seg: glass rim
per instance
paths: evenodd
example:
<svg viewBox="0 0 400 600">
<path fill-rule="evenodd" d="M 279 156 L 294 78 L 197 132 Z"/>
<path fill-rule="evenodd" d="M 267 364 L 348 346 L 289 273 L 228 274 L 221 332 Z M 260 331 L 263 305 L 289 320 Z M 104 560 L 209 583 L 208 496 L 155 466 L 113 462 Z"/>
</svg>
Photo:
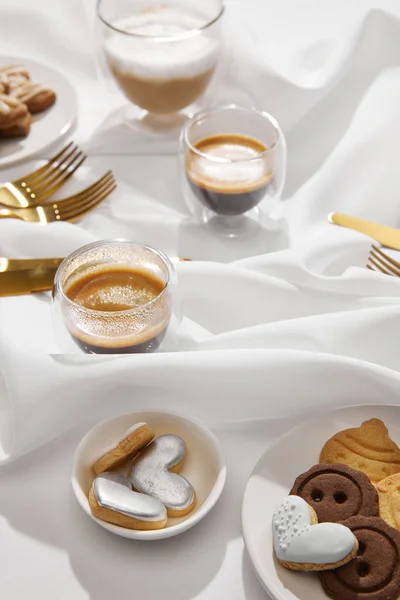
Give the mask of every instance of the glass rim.
<svg viewBox="0 0 400 600">
<path fill-rule="evenodd" d="M 269 113 L 255 107 L 246 107 L 234 104 L 228 104 L 211 107 L 197 113 L 183 126 L 181 138 L 191 152 L 210 161 L 226 164 L 241 163 L 246 163 L 257 160 L 266 156 L 276 149 L 283 139 L 283 134 L 277 120 Z M 271 124 L 277 135 L 277 140 L 264 151 L 254 156 L 246 158 L 234 159 L 215 156 L 211 155 L 196 148 L 188 138 L 188 134 L 191 128 L 195 125 L 202 119 L 209 116 L 214 113 L 229 110 L 234 110 L 242 112 L 256 114 Z"/>
<path fill-rule="evenodd" d="M 220 5 L 220 9 L 217 15 L 200 27 L 192 29 L 180 34 L 176 34 L 172 36 L 164 35 L 166 36 L 156 36 L 140 33 L 129 32 L 119 28 L 109 22 L 101 13 L 101 6 L 104 0 L 97 0 L 96 12 L 98 17 L 103 24 L 114 31 L 127 36 L 142 39 L 146 39 L 156 41 L 161 41 L 165 42 L 170 41 L 176 41 L 196 36 L 216 23 L 221 18 L 225 11 L 225 6 L 222 0 L 217 0 Z"/>
<path fill-rule="evenodd" d="M 161 298 L 168 288 L 174 273 L 174 267 L 168 256 L 162 251 L 147 245 L 136 242 L 131 242 L 127 240 L 100 240 L 86 245 L 79 248 L 66 257 L 59 266 L 55 275 L 53 289 L 59 292 L 62 297 L 69 305 L 89 314 L 101 316 L 105 316 L 126 315 L 135 313 L 148 307 Z M 101 246 L 108 246 L 113 244 L 126 245 L 135 245 L 148 250 L 159 257 L 165 263 L 168 272 L 165 284 L 161 292 L 153 299 L 145 303 L 135 307 L 118 311 L 104 311 L 88 308 L 71 300 L 65 293 L 61 281 L 62 273 L 69 262 L 81 254 L 93 248 Z M 53 291 L 53 300 L 56 298 Z"/>
</svg>

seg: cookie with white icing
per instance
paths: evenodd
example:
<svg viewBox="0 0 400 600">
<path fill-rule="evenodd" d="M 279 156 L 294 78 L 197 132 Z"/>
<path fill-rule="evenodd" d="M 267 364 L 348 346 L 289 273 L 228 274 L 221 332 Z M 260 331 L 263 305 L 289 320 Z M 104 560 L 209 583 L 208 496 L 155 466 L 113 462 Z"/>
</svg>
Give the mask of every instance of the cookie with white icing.
<svg viewBox="0 0 400 600">
<path fill-rule="evenodd" d="M 56 99 L 56 94 L 50 87 L 37 83 L 33 83 L 29 81 L 25 80 L 20 81 L 19 85 L 16 85 L 11 77 L 10 82 L 11 86 L 10 95 L 13 97 L 18 99 L 26 105 L 31 113 L 34 114 L 44 111 L 55 103 Z"/>
<path fill-rule="evenodd" d="M 7 76 L 3 73 L 0 72 L 0 94 L 8 94 L 10 89 L 9 81 L 8 80 Z"/>
<path fill-rule="evenodd" d="M 18 120 L 25 116 L 28 112 L 27 106 L 17 99 L 9 96 L 5 94 L 0 94 L 0 129 L 8 128 L 13 126 Z"/>
<path fill-rule="evenodd" d="M 27 81 L 31 80 L 30 79 L 30 74 L 27 68 L 22 65 L 17 65 L 13 64 L 11 65 L 7 65 L 0 67 L 0 75 L 6 76 L 9 79 L 15 77 L 21 78 Z"/>
<path fill-rule="evenodd" d="M 275 554 L 280 563 L 285 567 L 292 570 L 315 571 L 322 571 L 334 569 L 348 563 L 356 556 L 358 548 L 357 539 L 349 528 L 337 523 L 318 523 L 317 514 L 300 496 L 287 496 L 274 513 L 272 520 L 273 541 Z"/>
<path fill-rule="evenodd" d="M 17 138 L 21 138 L 26 137 L 29 133 L 31 128 L 32 118 L 30 113 L 26 111 L 26 113 L 17 119 L 12 121 L 11 125 L 6 127 L 0 128 L 0 138 L 12 139 Z"/>
<path fill-rule="evenodd" d="M 178 435 L 168 434 L 156 438 L 136 459 L 133 463 L 129 476 L 134 489 L 158 499 L 166 506 L 168 517 L 178 517 L 186 515 L 195 507 L 195 492 L 193 487 L 187 479 L 177 473 L 181 468 L 186 452 L 186 444 Z"/>
<path fill-rule="evenodd" d="M 158 500 L 150 496 L 133 491 L 130 481 L 120 473 L 103 473 L 95 478 L 89 493 L 89 503 L 92 514 L 99 519 L 125 528 L 139 530 L 152 530 L 164 528 L 167 522 L 167 514 L 164 505 Z"/>
<path fill-rule="evenodd" d="M 119 466 L 135 456 L 153 440 L 155 436 L 154 432 L 150 428 L 146 423 L 137 423 L 127 430 L 120 440 L 118 440 L 108 448 L 104 448 L 102 456 L 93 463 L 93 469 L 96 474 L 99 474 Z"/>
</svg>

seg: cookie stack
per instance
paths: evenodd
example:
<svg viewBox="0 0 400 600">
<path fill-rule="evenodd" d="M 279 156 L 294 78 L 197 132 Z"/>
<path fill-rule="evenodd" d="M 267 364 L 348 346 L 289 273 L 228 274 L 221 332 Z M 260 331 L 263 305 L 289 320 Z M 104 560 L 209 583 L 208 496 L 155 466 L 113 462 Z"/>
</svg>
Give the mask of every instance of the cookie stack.
<svg viewBox="0 0 400 600">
<path fill-rule="evenodd" d="M 52 89 L 41 84 L 32 82 L 29 71 L 25 67 L 18 65 L 11 65 L 0 67 L 0 138 L 15 138 L 26 137 L 30 131 L 32 119 L 32 115 L 43 111 L 53 105 L 56 100 L 56 94 Z"/>
<path fill-rule="evenodd" d="M 363 423 L 360 427 L 341 431 L 328 440 L 321 450 L 319 463 L 297 477 L 288 497 L 273 516 L 274 547 L 277 558 L 284 566 L 291 569 L 317 571 L 324 590 L 334 600 L 396 600 L 400 594 L 400 449 L 389 436 L 388 430 L 384 423 L 376 418 Z"/>
<path fill-rule="evenodd" d="M 195 492 L 189 481 L 178 473 L 183 463 L 186 453 L 186 445 L 182 438 L 173 434 L 167 434 L 156 437 L 147 423 L 136 423 L 127 432 L 98 458 L 93 465 L 93 470 L 96 476 L 89 491 L 88 499 L 91 512 L 96 518 L 129 529 L 147 530 L 162 529 L 167 525 L 168 518 L 181 517 L 193 510 L 195 503 Z"/>
</svg>

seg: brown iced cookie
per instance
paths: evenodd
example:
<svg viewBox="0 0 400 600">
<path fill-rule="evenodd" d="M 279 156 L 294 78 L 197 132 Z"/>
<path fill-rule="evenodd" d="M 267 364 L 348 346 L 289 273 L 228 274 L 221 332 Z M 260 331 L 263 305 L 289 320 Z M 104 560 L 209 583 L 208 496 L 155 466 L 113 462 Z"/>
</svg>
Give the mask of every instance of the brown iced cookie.
<svg viewBox="0 0 400 600">
<path fill-rule="evenodd" d="M 56 93 L 50 88 L 37 83 L 32 83 L 28 81 L 23 83 L 17 87 L 12 88 L 10 93 L 13 97 L 17 98 L 26 105 L 31 113 L 34 114 L 41 112 L 45 110 L 55 103 L 56 99 Z"/>
<path fill-rule="evenodd" d="M 301 497 L 314 509 L 317 514 L 319 522 L 336 522 L 343 521 L 355 515 L 372 516 L 379 516 L 378 493 L 366 475 L 343 464 L 327 465 L 318 464 L 312 467 L 306 472 L 297 477 L 290 492 L 291 495 L 297 495 Z"/>
<path fill-rule="evenodd" d="M 391 526 L 400 531 L 400 473 L 397 473 L 386 478 L 377 484 L 376 487 L 379 497 L 379 503 L 380 517 L 386 521 Z"/>
<path fill-rule="evenodd" d="M 146 423 L 137 423 L 125 432 L 124 436 L 108 449 L 104 451 L 104 453 L 93 465 L 93 470 L 97 475 L 114 468 L 122 464 L 135 456 L 153 440 L 155 436 L 154 432 L 150 428 Z"/>
<path fill-rule="evenodd" d="M 4 74 L 0 73 L 0 94 L 7 94 L 9 93 L 10 87 L 7 76 Z"/>
<path fill-rule="evenodd" d="M 26 137 L 30 131 L 32 118 L 30 112 L 25 112 L 27 113 L 15 121 L 13 123 L 10 127 L 0 128 L 0 138 L 8 138 L 6 139 L 15 138 L 19 138 Z"/>
<path fill-rule="evenodd" d="M 16 121 L 27 114 L 28 110 L 25 104 L 23 104 L 20 100 L 16 99 L 4 94 L 0 94 L 0 128 L 4 128 L 13 126 Z"/>
<path fill-rule="evenodd" d="M 0 68 L 0 75 L 3 75 L 10 79 L 10 78 L 15 77 L 22 78 L 28 81 L 30 80 L 30 74 L 27 68 L 21 65 L 7 65 Z"/>
<path fill-rule="evenodd" d="M 396 600 L 400 593 L 400 533 L 379 518 L 355 516 L 342 523 L 351 530 L 358 540 L 359 546 L 356 558 L 345 565 L 334 570 L 320 573 L 319 578 L 326 594 L 335 600 Z"/>
<path fill-rule="evenodd" d="M 337 433 L 327 441 L 321 451 L 320 462 L 325 464 L 342 463 L 365 473 L 374 484 L 389 476 L 400 471 L 400 449 L 394 441 L 389 437 L 387 428 L 381 420 L 374 418 L 362 423 L 361 427 L 348 429 Z"/>
</svg>

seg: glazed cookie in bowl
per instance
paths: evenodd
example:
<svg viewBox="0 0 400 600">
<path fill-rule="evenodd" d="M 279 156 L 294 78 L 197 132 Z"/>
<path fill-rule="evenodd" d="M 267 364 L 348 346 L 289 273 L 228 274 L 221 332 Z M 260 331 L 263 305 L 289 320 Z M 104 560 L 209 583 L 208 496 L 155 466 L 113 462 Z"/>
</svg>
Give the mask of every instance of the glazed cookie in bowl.
<svg viewBox="0 0 400 600">
<path fill-rule="evenodd" d="M 221 495 L 226 480 L 226 465 L 220 444 L 212 432 L 197 419 L 162 411 L 142 411 L 121 416 L 101 423 L 89 431 L 81 441 L 75 452 L 72 479 L 72 486 L 79 504 L 86 513 L 102 527 L 118 535 L 132 539 L 149 540 L 161 539 L 179 534 L 195 525 L 211 510 Z M 99 468 L 99 460 L 106 465 L 107 471 Z"/>
</svg>

